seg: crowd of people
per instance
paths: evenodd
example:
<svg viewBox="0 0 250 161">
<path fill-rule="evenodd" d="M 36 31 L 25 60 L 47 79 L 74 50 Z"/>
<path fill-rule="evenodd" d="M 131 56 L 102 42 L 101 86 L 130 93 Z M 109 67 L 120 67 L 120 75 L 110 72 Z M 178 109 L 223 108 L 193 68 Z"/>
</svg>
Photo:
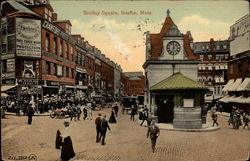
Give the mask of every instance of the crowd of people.
<svg viewBox="0 0 250 161">
<path fill-rule="evenodd" d="M 243 128 L 247 127 L 249 130 L 248 122 L 249 124 L 249 115 L 245 112 L 242 111 L 238 108 L 234 106 L 233 107 L 233 108 L 231 112 L 229 117 L 228 124 L 231 125 L 232 123 L 233 129 L 239 129 L 239 127 L 243 125 Z M 244 126 L 242 123 L 243 120 Z M 242 116 L 242 120 L 241 118 Z"/>
</svg>

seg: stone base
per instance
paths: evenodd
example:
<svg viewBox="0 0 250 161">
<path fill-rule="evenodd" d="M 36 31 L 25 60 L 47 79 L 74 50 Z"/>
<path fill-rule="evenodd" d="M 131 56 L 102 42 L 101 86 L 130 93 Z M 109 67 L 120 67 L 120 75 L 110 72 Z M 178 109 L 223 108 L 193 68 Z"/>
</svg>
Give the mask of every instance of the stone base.
<svg viewBox="0 0 250 161">
<path fill-rule="evenodd" d="M 174 119 L 173 122 L 173 128 L 188 129 L 201 129 L 202 127 L 202 121 L 201 119 L 195 120 L 184 120 Z"/>
<path fill-rule="evenodd" d="M 193 108 L 185 107 L 176 107 L 178 108 L 174 108 L 174 115 L 173 126 L 174 128 L 189 129 L 201 129 L 202 127 L 201 110 L 201 108 L 197 107 Z"/>
</svg>

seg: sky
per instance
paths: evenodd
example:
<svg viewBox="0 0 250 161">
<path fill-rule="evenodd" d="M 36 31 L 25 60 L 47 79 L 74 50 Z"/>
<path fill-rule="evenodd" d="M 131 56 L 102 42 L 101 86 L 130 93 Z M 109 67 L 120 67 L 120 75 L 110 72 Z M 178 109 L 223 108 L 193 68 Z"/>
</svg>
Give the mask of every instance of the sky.
<svg viewBox="0 0 250 161">
<path fill-rule="evenodd" d="M 81 34 L 84 39 L 94 46 L 101 50 L 108 58 L 121 65 L 124 72 L 143 71 L 142 65 L 145 61 L 145 32 L 150 30 L 150 33 L 159 33 L 167 15 L 166 11 L 170 9 L 170 16 L 181 32 L 184 34 L 188 31 L 191 31 L 194 41 L 194 42 L 209 41 L 211 37 L 215 40 L 224 40 L 228 39 L 230 31 L 230 26 L 234 24 L 240 18 L 249 13 L 249 6 L 247 1 L 236 0 L 234 1 L 211 1 L 197 1 L 172 0 L 166 1 L 87 1 L 75 0 L 71 1 L 63 0 L 49 0 L 54 10 L 58 15 L 58 20 L 70 20 L 72 25 L 72 34 Z M 122 12 L 126 12 L 129 14 L 122 14 Z"/>
</svg>

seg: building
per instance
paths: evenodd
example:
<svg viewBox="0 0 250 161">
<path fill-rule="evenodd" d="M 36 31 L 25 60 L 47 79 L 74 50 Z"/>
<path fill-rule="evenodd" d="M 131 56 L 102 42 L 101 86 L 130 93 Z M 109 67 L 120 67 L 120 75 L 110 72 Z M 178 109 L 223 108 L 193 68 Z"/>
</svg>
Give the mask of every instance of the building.
<svg viewBox="0 0 250 161">
<path fill-rule="evenodd" d="M 130 96 L 137 95 L 144 95 L 145 85 L 145 75 L 144 77 L 143 72 L 124 72 L 123 75 L 124 79 L 123 77 L 123 84 L 125 85 L 124 90 L 124 95 Z"/>
<path fill-rule="evenodd" d="M 230 58 L 228 62 L 228 80 L 229 80 L 223 89 L 224 92 L 227 92 L 227 95 L 223 98 L 219 100 L 224 103 L 224 105 L 229 112 L 231 111 L 233 105 L 236 106 L 249 113 L 250 95 L 249 96 L 250 86 L 250 77 L 249 73 L 250 61 L 250 42 L 249 38 L 250 32 L 249 25 L 249 14 L 248 14 L 236 21 L 230 28 Z"/>
<path fill-rule="evenodd" d="M 221 96 L 222 96 L 222 89 L 225 85 L 227 81 L 227 72 L 228 66 L 227 62 L 229 57 L 230 47 L 229 41 L 228 40 L 220 41 L 214 41 L 212 38 L 210 41 L 204 42 L 195 42 L 193 45 L 193 53 L 198 56 L 201 61 L 199 62 L 198 67 L 198 81 L 203 84 L 209 87 L 210 91 L 211 92 L 207 94 L 212 98 L 208 101 L 215 99 Z"/>
<path fill-rule="evenodd" d="M 102 92 L 106 94 L 114 94 L 114 83 L 116 78 L 116 85 L 121 77 L 114 77 L 115 73 L 115 62 L 106 57 L 101 51 L 94 46 L 90 44 L 79 34 L 71 34 L 72 23 L 68 20 L 58 20 L 57 15 L 53 10 L 52 6 L 46 1 L 42 0 L 38 1 L 27 0 L 25 1 L 8 1 L 3 4 L 3 9 L 2 13 L 3 17 L 2 22 L 3 29 L 2 44 L 1 65 L 2 63 L 1 86 L 1 90 L 5 92 L 11 91 L 13 95 L 18 95 L 18 98 L 25 95 L 32 95 L 36 98 L 43 99 L 45 96 L 57 100 L 68 96 L 82 99 L 86 97 L 90 98 Z M 118 71 L 123 71 L 117 63 Z M 119 92 L 119 84 L 118 89 Z"/>
<path fill-rule="evenodd" d="M 197 65 L 199 62 L 198 57 L 193 54 L 192 50 L 193 40 L 190 32 L 187 32 L 187 34 L 182 34 L 174 23 L 170 16 L 169 9 L 167 12 L 167 16 L 163 25 L 160 32 L 156 34 L 152 34 L 147 30 L 146 37 L 146 60 L 143 66 L 145 71 L 146 81 L 146 89 L 145 95 L 144 104 L 151 108 L 152 100 L 149 89 L 156 84 L 175 73 L 179 72 L 188 77 L 196 81 L 198 80 L 197 73 Z"/>
<path fill-rule="evenodd" d="M 114 91 L 115 97 L 119 98 L 119 97 L 123 96 L 121 94 L 121 85 L 122 87 L 121 80 L 122 70 L 121 66 L 116 63 L 114 67 Z"/>
</svg>

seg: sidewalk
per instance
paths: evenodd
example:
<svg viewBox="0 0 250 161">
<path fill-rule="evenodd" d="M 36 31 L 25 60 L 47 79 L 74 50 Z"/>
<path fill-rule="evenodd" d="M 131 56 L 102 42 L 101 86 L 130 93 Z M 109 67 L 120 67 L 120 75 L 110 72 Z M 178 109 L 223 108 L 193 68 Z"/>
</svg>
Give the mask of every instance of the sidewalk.
<svg viewBox="0 0 250 161">
<path fill-rule="evenodd" d="M 175 128 L 174 129 L 173 124 L 167 123 L 156 123 L 156 124 L 160 129 L 164 130 L 177 131 L 192 132 L 202 132 L 215 131 L 220 129 L 220 126 L 212 126 L 212 123 L 208 122 L 206 124 L 202 124 L 202 128 L 200 129 L 183 129 Z M 142 126 L 147 127 L 147 123 L 145 120 Z M 143 120 L 137 120 L 137 123 L 140 125 L 142 121 Z"/>
</svg>

